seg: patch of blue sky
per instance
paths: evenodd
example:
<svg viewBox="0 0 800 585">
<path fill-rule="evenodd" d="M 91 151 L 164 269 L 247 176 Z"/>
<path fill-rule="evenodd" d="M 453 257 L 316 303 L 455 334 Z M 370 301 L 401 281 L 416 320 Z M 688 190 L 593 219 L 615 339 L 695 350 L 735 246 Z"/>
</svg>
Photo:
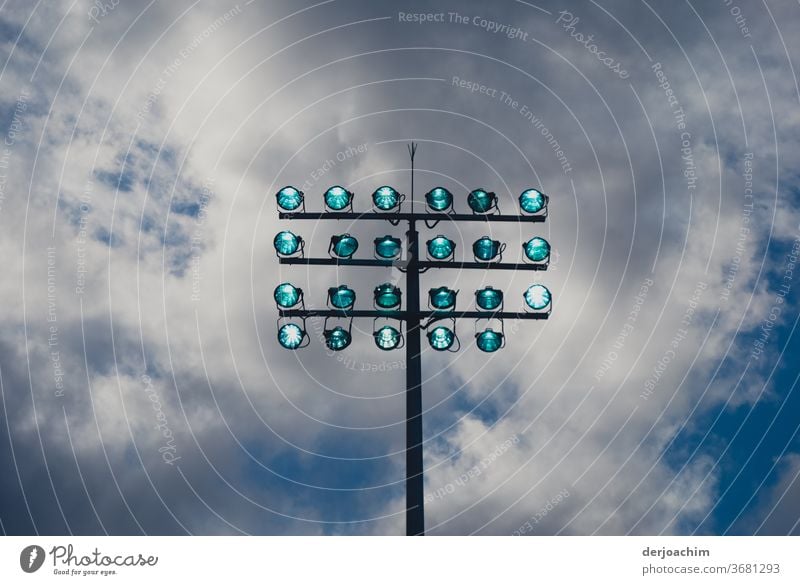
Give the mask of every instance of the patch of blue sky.
<svg viewBox="0 0 800 585">
<path fill-rule="evenodd" d="M 195 218 L 198 217 L 201 207 L 199 202 L 191 201 L 173 200 L 171 207 L 171 211 L 176 214 L 183 215 Z"/>
<path fill-rule="evenodd" d="M 98 181 L 99 181 L 112 189 L 124 192 L 131 192 L 135 183 L 135 178 L 132 170 L 126 169 L 127 170 L 113 171 L 97 170 L 94 174 Z"/>
<path fill-rule="evenodd" d="M 78 227 L 82 213 L 80 207 L 81 203 L 76 200 L 72 200 L 62 193 L 58 200 L 58 206 L 62 216 L 72 227 Z"/>
<path fill-rule="evenodd" d="M 43 47 L 38 43 L 31 39 L 29 35 L 24 33 L 20 34 L 22 29 L 18 26 L 8 22 L 5 18 L 0 18 L 0 38 L 10 43 L 14 43 L 15 46 L 35 54 L 42 54 Z"/>
<path fill-rule="evenodd" d="M 800 410 L 800 394 L 795 385 L 798 370 L 796 361 L 790 357 L 800 353 L 800 342 L 797 338 L 797 292 L 800 288 L 799 279 L 781 305 L 781 317 L 771 329 L 763 351 L 757 359 L 752 359 L 752 350 L 761 333 L 762 318 L 754 330 L 741 332 L 735 339 L 735 348 L 717 372 L 717 380 L 725 380 L 730 386 L 729 391 L 740 397 L 758 398 L 755 402 L 737 400 L 734 407 L 725 407 L 724 403 L 716 402 L 701 406 L 686 426 L 674 439 L 665 455 L 671 466 L 679 468 L 691 458 L 701 455 L 711 456 L 717 463 L 718 497 L 710 514 L 688 529 L 700 533 L 717 534 L 727 532 L 746 534 L 749 527 L 742 526 L 742 519 L 749 517 L 761 498 L 752 496 L 756 490 L 763 494 L 768 493 L 778 479 L 779 468 L 772 465 L 784 452 L 798 449 L 797 432 L 799 423 L 797 415 Z M 791 242 L 773 241 L 770 246 L 770 257 L 766 278 L 771 287 L 770 307 L 774 301 L 774 288 L 778 286 Z M 748 371 L 735 388 L 748 363 Z M 695 384 L 705 384 L 707 380 L 693 380 Z"/>
<path fill-rule="evenodd" d="M 121 246 L 123 242 L 119 236 L 115 233 L 110 232 L 109 230 L 102 226 L 96 228 L 93 234 L 94 239 L 103 243 L 112 248 L 117 248 Z"/>
<path fill-rule="evenodd" d="M 394 456 L 359 460 L 318 457 L 307 455 L 297 450 L 281 450 L 276 453 L 271 449 L 268 441 L 247 441 L 244 446 L 253 457 L 244 456 L 243 475 L 248 482 L 262 490 L 283 493 L 291 492 L 295 509 L 315 511 L 317 519 L 325 521 L 317 526 L 324 534 L 365 531 L 364 524 L 352 521 L 366 520 L 383 512 L 386 502 L 402 496 L 404 489 L 403 467 L 404 455 L 400 453 Z M 325 440 L 327 453 L 342 453 L 349 457 L 358 457 L 363 448 L 364 440 L 349 437 L 344 432 Z M 270 502 L 261 502 L 268 506 Z M 335 449 L 330 446 L 335 442 Z"/>
</svg>

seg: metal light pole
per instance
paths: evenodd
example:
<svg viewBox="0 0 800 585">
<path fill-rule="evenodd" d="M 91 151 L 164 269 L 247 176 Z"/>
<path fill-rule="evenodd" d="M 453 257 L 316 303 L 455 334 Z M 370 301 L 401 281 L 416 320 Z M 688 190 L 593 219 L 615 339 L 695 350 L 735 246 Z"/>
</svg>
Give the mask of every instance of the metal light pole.
<svg viewBox="0 0 800 585">
<path fill-rule="evenodd" d="M 423 451 L 421 347 L 420 335 L 419 266 L 419 238 L 414 217 L 414 159 L 416 151 L 416 143 L 408 146 L 411 163 L 411 216 L 407 233 L 408 263 L 406 269 L 406 287 L 408 316 L 406 322 L 406 361 L 407 365 L 406 418 L 406 535 L 424 535 L 423 468 Z"/>
<path fill-rule="evenodd" d="M 394 319 L 406 322 L 406 534 L 410 536 L 424 535 L 424 513 L 421 336 L 421 330 L 442 319 L 534 319 L 547 319 L 551 311 L 541 312 L 504 312 L 501 307 L 494 311 L 444 311 L 434 310 L 422 311 L 420 306 L 419 275 L 431 268 L 446 269 L 519 270 L 546 270 L 549 263 L 549 253 L 544 261 L 535 263 L 476 262 L 445 260 L 422 260 L 419 247 L 419 235 L 415 222 L 464 221 L 536 223 L 545 221 L 547 212 L 545 196 L 544 213 L 525 215 L 505 215 L 489 213 L 462 214 L 441 212 L 414 213 L 414 162 L 417 146 L 412 142 L 408 147 L 411 164 L 411 213 L 381 213 L 367 214 L 344 211 L 308 212 L 304 211 L 280 211 L 279 218 L 289 220 L 361 220 L 404 221 L 408 222 L 407 239 L 407 256 L 406 261 L 375 259 L 283 257 L 279 254 L 280 263 L 286 265 L 303 265 L 369 267 L 396 267 L 406 274 L 406 310 L 382 310 L 279 308 L 279 318 L 338 317 L 342 318 L 377 317 Z"/>
</svg>

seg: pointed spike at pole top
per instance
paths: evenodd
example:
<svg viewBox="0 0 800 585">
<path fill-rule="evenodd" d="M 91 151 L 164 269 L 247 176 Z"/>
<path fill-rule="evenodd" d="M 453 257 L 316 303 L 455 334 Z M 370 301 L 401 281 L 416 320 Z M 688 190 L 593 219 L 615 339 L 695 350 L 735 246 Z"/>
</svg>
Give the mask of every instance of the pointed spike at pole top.
<svg viewBox="0 0 800 585">
<path fill-rule="evenodd" d="M 417 143 L 413 142 L 407 145 L 411 163 L 411 209 L 412 215 L 414 212 L 414 161 L 415 155 L 417 148 Z"/>
</svg>

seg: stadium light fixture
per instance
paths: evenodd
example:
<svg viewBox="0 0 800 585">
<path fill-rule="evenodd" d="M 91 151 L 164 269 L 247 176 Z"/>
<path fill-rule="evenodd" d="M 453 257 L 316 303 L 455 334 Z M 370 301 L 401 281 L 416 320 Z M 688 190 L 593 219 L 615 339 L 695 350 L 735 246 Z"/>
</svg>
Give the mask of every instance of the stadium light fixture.
<svg viewBox="0 0 800 585">
<path fill-rule="evenodd" d="M 343 310 L 350 309 L 354 306 L 356 298 L 356 292 L 344 284 L 337 287 L 330 287 L 328 290 L 328 305 L 334 308 Z"/>
<path fill-rule="evenodd" d="M 429 306 L 438 311 L 445 311 L 455 309 L 457 294 L 458 291 L 456 291 L 445 286 L 441 286 L 437 288 L 431 288 L 429 291 Z"/>
<path fill-rule="evenodd" d="M 442 235 L 439 235 L 426 242 L 427 249 L 429 257 L 436 260 L 445 260 L 453 257 L 456 245 L 455 242 Z"/>
<path fill-rule="evenodd" d="M 388 351 L 401 348 L 402 347 L 403 337 L 400 330 L 390 325 L 384 325 L 373 332 L 373 337 L 376 345 L 380 350 Z"/>
<path fill-rule="evenodd" d="M 488 353 L 493 353 L 505 345 L 505 338 L 503 332 L 496 331 L 491 328 L 487 328 L 482 331 L 476 333 L 476 346 L 482 351 Z"/>
<path fill-rule="evenodd" d="M 279 190 L 276 194 L 277 203 L 280 210 L 290 212 L 295 211 L 304 206 L 304 193 L 292 186 L 286 186 Z"/>
<path fill-rule="evenodd" d="M 394 259 L 401 255 L 402 247 L 402 243 L 400 239 L 387 234 L 386 236 L 375 238 L 374 242 L 376 258 L 385 259 Z"/>
<path fill-rule="evenodd" d="M 274 294 L 274 298 L 279 308 L 286 309 L 292 308 L 302 301 L 303 297 L 303 293 L 302 289 L 296 287 L 290 283 L 286 282 L 278 285 L 275 289 Z"/>
<path fill-rule="evenodd" d="M 352 340 L 351 332 L 349 330 L 337 325 L 331 329 L 325 329 L 323 332 L 326 346 L 333 351 L 340 351 L 348 347 Z"/>
<path fill-rule="evenodd" d="M 290 322 L 283 325 L 278 329 L 278 333 L 277 335 L 279 344 L 285 349 L 294 350 L 307 346 L 309 339 L 305 330 L 295 323 Z"/>
<path fill-rule="evenodd" d="M 473 213 L 485 214 L 497 209 L 497 197 L 494 192 L 490 192 L 482 188 L 478 188 L 470 192 L 468 196 L 468 204 Z"/>
<path fill-rule="evenodd" d="M 401 303 L 402 293 L 398 287 L 390 283 L 384 283 L 374 288 L 374 301 L 375 305 L 378 309 L 389 310 L 395 309 L 399 307 Z"/>
<path fill-rule="evenodd" d="M 486 262 L 502 259 L 502 254 L 505 249 L 506 245 L 497 240 L 493 240 L 488 236 L 484 236 L 473 243 L 472 250 L 476 260 Z"/>
<path fill-rule="evenodd" d="M 454 325 L 452 328 L 440 324 L 428 329 L 427 335 L 430 346 L 437 351 L 452 351 L 453 346 L 457 339 Z"/>
<path fill-rule="evenodd" d="M 486 287 L 475 292 L 477 307 L 485 311 L 495 311 L 501 308 L 503 304 L 503 291 L 489 286 Z"/>
<path fill-rule="evenodd" d="M 400 194 L 393 188 L 389 186 L 382 186 L 374 191 L 372 197 L 374 206 L 381 211 L 390 211 L 399 208 L 405 196 Z"/>
<path fill-rule="evenodd" d="M 286 230 L 278 233 L 274 239 L 274 246 L 279 257 L 290 257 L 302 253 L 304 246 L 303 239 L 290 231 Z"/>
<path fill-rule="evenodd" d="M 549 243 L 544 239 L 540 237 L 535 237 L 522 244 L 525 256 L 529 261 L 536 262 L 544 262 L 549 258 L 551 249 Z"/>
<path fill-rule="evenodd" d="M 354 194 L 339 185 L 336 185 L 329 188 L 324 195 L 324 201 L 327 208 L 332 211 L 342 211 L 350 208 L 352 211 L 352 205 Z"/>
<path fill-rule="evenodd" d="M 435 187 L 426 193 L 425 198 L 427 206 L 431 211 L 438 212 L 445 212 L 452 209 L 453 203 L 453 196 L 451 192 L 442 187 Z"/>
<path fill-rule="evenodd" d="M 526 189 L 519 195 L 519 202 L 520 208 L 523 213 L 531 215 L 541 212 L 547 206 L 547 196 L 535 189 Z"/>
<path fill-rule="evenodd" d="M 552 299 L 551 294 L 548 288 L 540 284 L 535 284 L 528 287 L 523 296 L 526 304 L 529 308 L 538 311 L 544 310 L 550 307 Z"/>
<path fill-rule="evenodd" d="M 357 239 L 349 234 L 345 233 L 346 234 L 335 235 L 331 237 L 331 241 L 329 247 L 329 252 L 331 255 L 341 259 L 347 259 L 351 258 L 358 248 L 358 243 Z"/>
</svg>

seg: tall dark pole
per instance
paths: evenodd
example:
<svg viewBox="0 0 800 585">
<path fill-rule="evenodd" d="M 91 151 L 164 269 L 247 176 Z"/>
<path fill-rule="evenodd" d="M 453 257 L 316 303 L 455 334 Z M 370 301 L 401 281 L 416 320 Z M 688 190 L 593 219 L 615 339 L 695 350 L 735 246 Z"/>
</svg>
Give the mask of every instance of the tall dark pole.
<svg viewBox="0 0 800 585">
<path fill-rule="evenodd" d="M 414 157 L 417 145 L 413 143 L 408 147 L 411 160 L 411 205 L 412 217 L 409 221 L 408 240 L 408 259 L 406 271 L 407 310 L 406 345 L 407 376 L 406 409 L 406 534 L 410 536 L 415 535 L 424 535 L 423 472 L 423 438 L 421 382 L 422 384 L 421 361 L 419 277 L 419 239 L 413 214 L 414 208 Z"/>
</svg>

